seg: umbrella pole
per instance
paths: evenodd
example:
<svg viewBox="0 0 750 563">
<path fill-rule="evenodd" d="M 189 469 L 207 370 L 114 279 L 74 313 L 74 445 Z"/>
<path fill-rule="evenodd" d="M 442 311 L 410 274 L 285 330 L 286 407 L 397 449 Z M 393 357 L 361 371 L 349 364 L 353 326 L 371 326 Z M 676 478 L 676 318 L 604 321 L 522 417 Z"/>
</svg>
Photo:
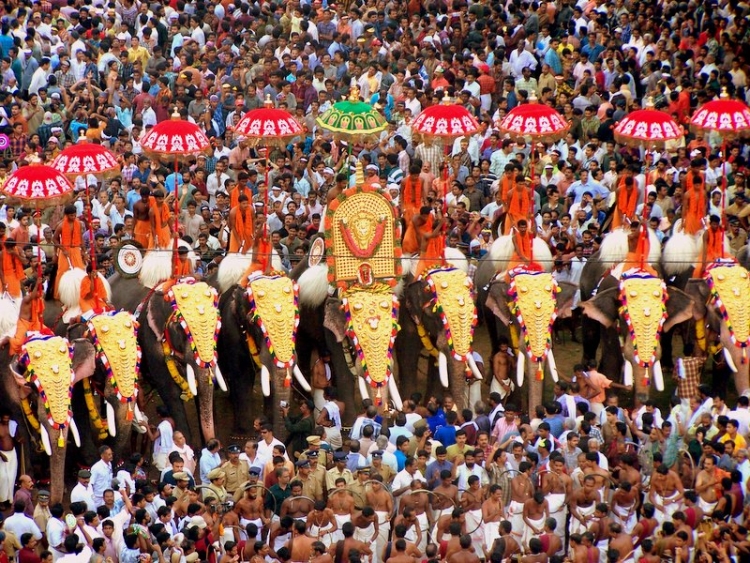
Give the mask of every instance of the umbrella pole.
<svg viewBox="0 0 750 563">
<path fill-rule="evenodd" d="M 38 287 L 42 280 L 42 274 L 41 259 L 42 255 L 41 242 L 41 236 L 40 229 L 37 229 L 37 255 L 38 259 L 37 270 L 37 279 L 36 283 Z M 38 297 L 40 306 L 38 308 L 38 322 L 40 327 L 44 326 L 43 314 L 44 304 L 44 297 L 42 293 Z M 40 213 L 39 203 L 37 201 L 36 206 L 36 214 Z"/>
<path fill-rule="evenodd" d="M 96 271 L 96 261 L 94 245 L 94 237 L 92 221 L 93 221 L 92 206 L 90 198 L 88 181 L 86 179 L 86 198 L 89 204 L 88 207 L 87 217 L 89 236 L 89 242 L 91 262 L 93 270 Z M 94 282 L 93 292 L 94 290 L 94 297 L 97 298 L 97 284 Z"/>
<path fill-rule="evenodd" d="M 728 158 L 726 150 L 726 139 L 722 136 L 722 178 L 721 201 L 721 226 L 722 230 L 721 235 L 721 257 L 724 258 L 724 247 L 727 223 L 725 214 L 727 182 L 727 170 Z"/>
<path fill-rule="evenodd" d="M 173 245 L 173 269 L 175 280 L 178 276 L 178 268 L 179 264 L 178 251 L 178 238 L 179 216 L 179 207 L 180 207 L 178 191 L 178 170 L 179 164 L 177 155 L 175 156 L 174 171 L 174 181 L 173 183 L 175 200 L 174 205 L 175 218 L 174 222 Z"/>
</svg>

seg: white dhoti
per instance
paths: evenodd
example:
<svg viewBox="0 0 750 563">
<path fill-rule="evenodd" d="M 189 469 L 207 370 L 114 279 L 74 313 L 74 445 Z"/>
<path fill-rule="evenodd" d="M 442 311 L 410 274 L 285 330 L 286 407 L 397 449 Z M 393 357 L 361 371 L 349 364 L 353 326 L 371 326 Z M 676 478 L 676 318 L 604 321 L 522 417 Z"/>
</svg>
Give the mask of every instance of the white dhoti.
<svg viewBox="0 0 750 563">
<path fill-rule="evenodd" d="M 374 524 L 371 524 L 365 528 L 355 526 L 354 531 L 354 538 L 357 540 L 369 545 L 373 543 L 373 536 L 375 532 Z"/>
<path fill-rule="evenodd" d="M 315 408 L 316 417 L 319 416 L 326 402 L 324 395 L 324 390 L 315 388 L 313 390 L 313 400 Z"/>
<path fill-rule="evenodd" d="M 499 527 L 500 525 L 500 521 L 493 522 L 484 522 L 484 547 L 486 552 L 490 551 L 496 539 L 500 537 Z"/>
<path fill-rule="evenodd" d="M 420 540 L 417 546 L 420 551 L 424 553 L 427 542 L 427 537 L 429 530 L 429 520 L 426 513 L 422 513 L 417 515 L 417 520 L 421 534 Z"/>
<path fill-rule="evenodd" d="M 712 502 L 705 501 L 702 497 L 698 496 L 698 504 L 701 509 L 705 515 L 710 516 L 713 512 L 716 506 L 718 501 Z"/>
<path fill-rule="evenodd" d="M 467 397 L 468 395 L 467 407 L 474 413 L 474 407 L 476 403 L 482 400 L 482 383 L 480 380 L 473 378 L 475 379 L 471 379 L 467 385 Z"/>
<path fill-rule="evenodd" d="M 388 541 L 390 530 L 390 514 L 385 511 L 375 511 L 378 518 L 379 532 L 375 544 L 374 554 L 372 559 L 373 563 L 379 563 L 381 555 Z"/>
<path fill-rule="evenodd" d="M 575 516 L 571 514 L 571 519 L 569 528 L 570 534 L 577 533 L 582 534 L 588 531 L 588 527 L 580 521 Z M 587 507 L 578 507 L 577 511 L 581 517 L 593 516 L 595 509 L 595 503 L 593 503 Z"/>
<path fill-rule="evenodd" d="M 155 468 L 161 472 L 169 466 L 168 453 L 153 453 L 152 460 Z"/>
<path fill-rule="evenodd" d="M 525 524 L 523 517 L 523 504 L 519 502 L 511 500 L 508 510 L 508 519 L 511 524 L 511 533 L 520 544 L 522 537 Z"/>
<path fill-rule="evenodd" d="M 330 535 L 332 544 L 340 540 L 344 540 L 343 532 L 341 531 L 344 524 L 351 521 L 351 516 L 348 514 L 342 515 L 334 514 L 335 519 L 337 524 L 337 530 Z"/>
<path fill-rule="evenodd" d="M 480 104 L 481 110 L 485 112 L 489 112 L 491 108 L 492 102 L 492 94 L 480 94 Z"/>
<path fill-rule="evenodd" d="M 241 539 L 248 540 L 246 529 L 247 525 L 252 524 L 250 523 L 257 525 L 258 532 L 253 539 L 256 541 L 260 541 L 262 537 L 263 524 L 261 518 L 254 519 L 250 519 L 240 518 L 240 535 Z"/>
<path fill-rule="evenodd" d="M 0 460 L 0 502 L 7 502 L 12 503 L 14 496 L 14 489 L 18 468 L 18 460 L 15 448 L 8 451 L 0 451 L 5 457 L 7 461 Z"/>
<path fill-rule="evenodd" d="M 622 506 L 615 504 L 613 505 L 612 510 L 613 520 L 621 525 L 625 533 L 631 534 L 637 522 L 637 516 L 635 508 L 635 502 L 628 506 Z"/>
<path fill-rule="evenodd" d="M 438 524 L 440 517 L 452 514 L 454 507 L 451 506 L 435 512 L 433 515 L 435 524 L 434 525 L 431 532 L 431 542 L 438 544 L 442 541 L 446 541 L 450 538 L 450 534 L 444 533 L 442 538 L 437 538 L 438 532 Z"/>
<path fill-rule="evenodd" d="M 320 527 L 312 523 L 309 530 L 309 535 L 314 538 L 321 542 L 328 548 L 332 544 L 331 539 L 332 536 L 331 531 L 333 527 L 332 523 L 324 527 Z"/>
<path fill-rule="evenodd" d="M 544 515 L 538 519 L 534 519 L 528 518 L 528 521 L 532 523 L 530 527 L 525 521 L 524 523 L 522 544 L 524 548 L 528 549 L 529 542 L 532 538 L 536 537 L 540 534 L 543 529 L 544 525 Z"/>
<path fill-rule="evenodd" d="M 599 563 L 607 563 L 607 555 L 609 539 L 604 539 L 597 542 L 596 546 L 599 550 Z"/>
<path fill-rule="evenodd" d="M 597 402 L 590 402 L 591 411 L 595 413 L 598 419 L 600 417 L 601 413 L 604 409 L 604 407 L 603 403 Z"/>
<path fill-rule="evenodd" d="M 556 522 L 556 526 L 554 532 L 559 538 L 564 539 L 565 535 L 566 512 L 565 499 L 565 493 L 551 493 L 546 496 L 548 503 L 550 517 L 554 518 Z"/>
<path fill-rule="evenodd" d="M 663 497 L 655 493 L 655 504 L 656 510 L 654 516 L 660 525 L 667 521 L 671 521 L 673 514 L 681 509 L 682 502 L 674 500 L 678 497 L 679 493 L 680 492 L 676 491 L 668 497 Z"/>
<path fill-rule="evenodd" d="M 483 554 L 484 534 L 484 526 L 481 508 L 478 509 L 467 511 L 465 517 L 465 524 L 466 532 L 470 534 L 472 541 L 472 545 L 477 555 Z"/>
</svg>

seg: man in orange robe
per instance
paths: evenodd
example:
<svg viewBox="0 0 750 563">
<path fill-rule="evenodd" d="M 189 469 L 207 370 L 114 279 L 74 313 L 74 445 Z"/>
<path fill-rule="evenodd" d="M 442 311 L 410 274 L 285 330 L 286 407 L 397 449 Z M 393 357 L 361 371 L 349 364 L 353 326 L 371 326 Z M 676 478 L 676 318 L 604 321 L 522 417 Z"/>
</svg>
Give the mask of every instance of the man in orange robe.
<svg viewBox="0 0 750 563">
<path fill-rule="evenodd" d="M 107 293 L 103 282 L 98 275 L 92 264 L 87 265 L 87 276 L 82 279 L 80 288 L 79 307 L 81 310 L 81 318 L 87 320 L 92 316 L 114 308 L 107 300 Z"/>
<path fill-rule="evenodd" d="M 134 204 L 133 209 L 133 213 L 135 222 L 133 235 L 135 240 L 145 249 L 149 249 L 153 248 L 154 244 L 152 237 L 152 233 L 150 217 L 150 208 L 151 204 L 150 191 L 149 187 L 142 187 L 140 190 L 141 199 Z"/>
<path fill-rule="evenodd" d="M 239 198 L 244 195 L 250 201 L 252 201 L 253 194 L 251 189 L 247 185 L 243 183 L 238 183 L 235 188 L 231 191 L 230 196 L 230 209 L 236 208 L 239 204 Z"/>
<path fill-rule="evenodd" d="M 507 270 L 510 271 L 518 267 L 522 266 L 531 271 L 539 271 L 542 269 L 540 265 L 533 261 L 533 247 L 534 233 L 528 229 L 529 222 L 525 219 L 520 219 L 516 224 L 511 233 L 514 251 L 509 262 Z"/>
<path fill-rule="evenodd" d="M 25 277 L 23 265 L 16 250 L 16 241 L 11 238 L 5 240 L 3 249 L 1 253 L 1 257 L 0 280 L 3 286 L 3 292 L 9 294 L 14 300 L 18 300 L 22 298 L 21 282 Z"/>
<path fill-rule="evenodd" d="M 413 217 L 418 214 L 423 200 L 423 182 L 420 176 L 421 170 L 420 166 L 412 164 L 409 169 L 409 174 L 403 181 L 400 199 L 402 213 L 407 229 L 411 222 Z M 411 252 L 416 252 L 416 248 Z"/>
<path fill-rule="evenodd" d="M 272 244 L 269 237 L 264 232 L 266 219 L 264 215 L 260 215 L 255 218 L 255 227 L 252 262 L 243 275 L 239 283 L 241 287 L 246 288 L 248 284 L 248 279 L 254 272 L 260 272 L 266 275 L 271 272 L 272 254 Z"/>
<path fill-rule="evenodd" d="M 51 334 L 51 331 L 43 323 L 42 318 L 44 307 L 43 295 L 44 291 L 42 279 L 37 284 L 36 280 L 27 279 L 23 281 L 22 286 L 27 292 L 21 303 L 16 331 L 13 337 L 5 337 L 0 340 L 0 349 L 8 342 L 10 343 L 10 355 L 12 356 L 20 354 L 22 347 L 31 332 L 39 332 L 45 334 Z"/>
<path fill-rule="evenodd" d="M 172 245 L 172 239 L 170 225 L 169 226 L 170 211 L 168 206 L 165 202 L 165 196 L 163 190 L 157 189 L 151 199 L 149 213 L 151 227 L 152 237 L 156 247 L 162 249 L 170 249 Z"/>
<path fill-rule="evenodd" d="M 515 180 L 515 188 L 508 193 L 505 200 L 507 212 L 504 228 L 504 234 L 510 234 L 511 228 L 515 226 L 522 220 L 528 221 L 531 216 L 533 201 L 532 196 L 526 184 L 525 177 L 519 173 Z"/>
<path fill-rule="evenodd" d="M 419 260 L 414 270 L 414 278 L 419 277 L 428 267 L 437 263 L 441 260 L 442 250 L 441 230 L 444 222 L 440 211 L 436 211 L 437 216 L 433 216 L 431 212 L 433 210 L 428 206 L 424 206 L 420 208 L 419 213 L 412 218 L 412 223 L 419 245 Z"/>
<path fill-rule="evenodd" d="M 694 269 L 693 277 L 698 278 L 702 277 L 707 266 L 717 260 L 724 258 L 724 245 L 725 233 L 721 223 L 721 218 L 716 215 L 711 215 L 709 221 L 709 228 L 703 233 L 703 245 L 701 261 Z"/>
<path fill-rule="evenodd" d="M 687 234 L 694 235 L 704 228 L 703 220 L 706 214 L 706 198 L 705 185 L 702 174 L 698 171 L 694 169 L 689 171 L 686 177 L 686 187 L 682 202 L 682 228 Z"/>
<path fill-rule="evenodd" d="M 238 205 L 233 207 L 230 212 L 228 218 L 228 224 L 230 231 L 229 252 L 245 254 L 249 252 L 254 246 L 254 225 L 255 223 L 253 210 L 250 206 L 250 200 L 244 193 L 238 197 Z"/>
<path fill-rule="evenodd" d="M 658 273 L 652 268 L 648 261 L 648 257 L 650 252 L 650 244 L 648 231 L 646 225 L 642 225 L 637 219 L 630 223 L 630 231 L 628 235 L 628 245 L 629 249 L 624 262 L 624 271 L 634 268 L 640 268 L 654 276 L 658 277 Z"/>
<path fill-rule="evenodd" d="M 58 249 L 57 270 L 54 295 L 56 299 L 59 299 L 59 282 L 62 277 L 69 269 L 76 268 L 85 269 L 84 255 L 82 251 L 83 247 L 83 228 L 81 223 L 77 218 L 76 213 L 76 209 L 74 205 L 67 205 L 64 209 L 65 217 L 57 227 L 53 237 L 53 242 Z"/>
<path fill-rule="evenodd" d="M 616 200 L 616 206 L 612 221 L 612 230 L 626 225 L 628 221 L 635 218 L 636 209 L 638 198 L 638 191 L 636 187 L 634 178 L 631 176 L 626 176 L 622 181 L 617 191 Z"/>
</svg>

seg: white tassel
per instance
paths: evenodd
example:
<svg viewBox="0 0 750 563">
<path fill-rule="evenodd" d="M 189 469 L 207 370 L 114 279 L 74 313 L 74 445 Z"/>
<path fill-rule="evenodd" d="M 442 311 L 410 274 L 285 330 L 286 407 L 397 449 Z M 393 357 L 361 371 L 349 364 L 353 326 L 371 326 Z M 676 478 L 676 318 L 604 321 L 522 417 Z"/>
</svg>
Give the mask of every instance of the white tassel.
<svg viewBox="0 0 750 563">
<path fill-rule="evenodd" d="M 41 438 L 45 452 L 50 457 L 52 452 L 51 448 L 50 437 L 46 427 L 42 424 L 40 427 Z"/>
<path fill-rule="evenodd" d="M 80 435 L 74 419 L 71 416 L 69 424 L 70 430 L 73 435 L 74 443 L 75 441 L 76 446 L 80 448 L 81 443 L 80 439 Z"/>
<path fill-rule="evenodd" d="M 442 352 L 440 352 L 438 358 L 438 365 L 439 373 L 441 384 L 444 388 L 448 388 L 449 386 L 448 370 L 447 363 L 447 359 L 446 355 Z"/>
<path fill-rule="evenodd" d="M 112 406 L 109 401 L 105 401 L 108 430 L 111 437 L 116 437 L 117 432 L 115 412 Z"/>
<path fill-rule="evenodd" d="M 296 363 L 293 367 L 293 372 L 295 377 L 302 388 L 307 392 L 311 392 L 311 387 L 305 378 L 298 365 Z"/>
<path fill-rule="evenodd" d="M 403 406 L 399 391 L 398 392 L 397 384 L 394 377 L 390 376 L 388 382 L 388 389 L 392 399 L 395 407 L 397 411 L 401 411 Z"/>
<path fill-rule="evenodd" d="M 625 359 L 623 367 L 623 384 L 626 386 L 633 386 L 633 368 L 631 363 Z"/>
<path fill-rule="evenodd" d="M 558 382 L 559 378 L 556 364 L 552 350 L 549 350 L 547 354 L 547 358 L 549 370 L 554 382 Z"/>
<path fill-rule="evenodd" d="M 368 388 L 365 381 L 363 377 L 359 376 L 357 376 L 358 383 L 359 385 L 359 389 L 361 397 L 363 400 L 369 398 Z"/>
<path fill-rule="evenodd" d="M 661 366 L 660 361 L 657 360 L 654 364 L 652 369 L 653 373 L 654 382 L 656 389 L 660 392 L 664 390 L 664 382 L 662 370 Z"/>
<path fill-rule="evenodd" d="M 217 383 L 219 387 L 223 392 L 227 392 L 227 386 L 220 369 L 217 361 L 215 361 L 214 368 L 214 372 Z"/>
<path fill-rule="evenodd" d="M 723 349 L 724 356 L 729 367 L 732 371 L 733 372 L 737 374 L 738 370 L 729 351 L 725 346 Z"/>
<path fill-rule="evenodd" d="M 197 387 L 195 373 L 193 367 L 189 364 L 187 364 L 186 369 L 187 380 L 190 392 L 195 396 L 197 396 Z"/>
<path fill-rule="evenodd" d="M 138 406 L 137 401 L 134 406 L 134 417 L 136 421 L 140 423 L 144 422 L 144 418 Z"/>
<path fill-rule="evenodd" d="M 477 365 L 472 353 L 470 352 L 467 357 L 467 363 L 472 373 L 477 380 L 482 380 L 483 378 L 481 373 Z"/>
<path fill-rule="evenodd" d="M 518 387 L 522 387 L 523 386 L 525 374 L 525 352 L 519 351 L 516 371 Z"/>
<path fill-rule="evenodd" d="M 270 374 L 268 370 L 265 365 L 261 365 L 261 384 L 262 392 L 265 397 L 269 397 L 271 395 L 270 382 Z"/>
</svg>

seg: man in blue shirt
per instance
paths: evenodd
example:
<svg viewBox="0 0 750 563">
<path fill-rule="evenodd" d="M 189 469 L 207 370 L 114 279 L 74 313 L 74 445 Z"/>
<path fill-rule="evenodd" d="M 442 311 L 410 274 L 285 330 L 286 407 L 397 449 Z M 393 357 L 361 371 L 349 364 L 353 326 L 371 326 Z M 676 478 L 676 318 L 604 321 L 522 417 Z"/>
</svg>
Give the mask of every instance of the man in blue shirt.
<svg viewBox="0 0 750 563">
<path fill-rule="evenodd" d="M 455 424 L 457 417 L 457 413 L 453 411 L 448 411 L 445 416 L 446 425 L 438 428 L 433 437 L 447 448 L 456 443 L 456 429 Z"/>
</svg>

